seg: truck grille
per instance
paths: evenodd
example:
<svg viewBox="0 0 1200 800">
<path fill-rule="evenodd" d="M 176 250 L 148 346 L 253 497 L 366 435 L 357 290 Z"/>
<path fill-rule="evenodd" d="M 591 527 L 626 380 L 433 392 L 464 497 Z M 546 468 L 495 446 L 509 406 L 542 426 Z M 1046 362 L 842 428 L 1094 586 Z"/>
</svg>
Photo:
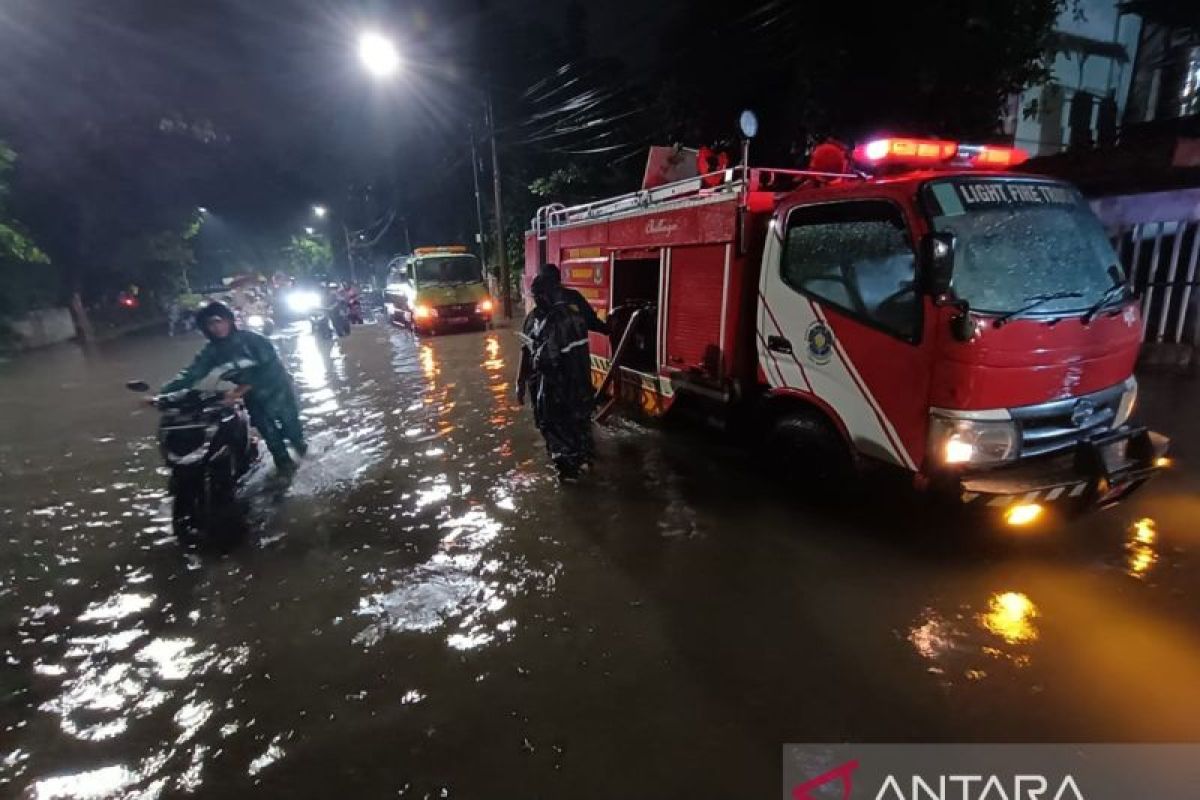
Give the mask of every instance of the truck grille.
<svg viewBox="0 0 1200 800">
<path fill-rule="evenodd" d="M 1068 449 L 1087 437 L 1109 430 L 1116 416 L 1125 385 L 1119 385 L 1094 393 L 1036 405 L 1010 409 L 1020 433 L 1022 457 L 1032 457 Z"/>
<path fill-rule="evenodd" d="M 437 306 L 437 313 L 439 318 L 468 317 L 472 317 L 476 316 L 476 303 L 472 303 L 443 305 Z"/>
</svg>

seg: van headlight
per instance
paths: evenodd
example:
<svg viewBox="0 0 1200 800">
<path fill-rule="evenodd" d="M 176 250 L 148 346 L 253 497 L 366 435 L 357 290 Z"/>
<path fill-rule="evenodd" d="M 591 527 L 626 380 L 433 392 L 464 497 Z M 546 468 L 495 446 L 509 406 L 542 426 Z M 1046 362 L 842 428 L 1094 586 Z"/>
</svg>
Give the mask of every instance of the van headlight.
<svg viewBox="0 0 1200 800">
<path fill-rule="evenodd" d="M 1012 420 L 980 420 L 955 417 L 935 413 L 930 416 L 928 451 L 931 458 L 937 463 L 948 466 L 996 464 L 1016 459 L 1019 441 L 1016 425 Z"/>
<path fill-rule="evenodd" d="M 1120 399 L 1118 407 L 1112 425 L 1113 429 L 1119 428 L 1129 420 L 1136 405 L 1136 401 L 1138 392 L 1138 386 L 1136 378 L 1131 376 L 1125 383 L 1125 387 Z"/>
</svg>

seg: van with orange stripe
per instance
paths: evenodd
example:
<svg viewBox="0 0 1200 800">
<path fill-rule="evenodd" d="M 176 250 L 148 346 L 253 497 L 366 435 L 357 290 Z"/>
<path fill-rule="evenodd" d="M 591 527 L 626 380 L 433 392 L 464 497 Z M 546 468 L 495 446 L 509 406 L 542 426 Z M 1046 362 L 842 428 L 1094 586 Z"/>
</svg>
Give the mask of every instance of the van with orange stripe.
<svg viewBox="0 0 1200 800">
<path fill-rule="evenodd" d="M 1133 373 L 1143 332 L 1143 317 L 1105 231 L 1077 190 L 1062 181 L 1010 171 L 1026 157 L 1019 149 L 884 137 L 848 151 L 843 172 L 735 167 L 588 204 L 540 209 L 526 237 L 526 283 L 548 261 L 559 263 L 565 283 L 581 291 L 627 342 L 614 366 L 614 342 L 592 333 L 593 370 L 597 385 L 614 369 L 613 393 L 655 416 L 684 398 L 753 420 L 780 464 L 811 480 L 843 476 L 868 459 L 906 470 L 918 488 L 950 493 L 963 503 L 989 508 L 1015 524 L 1033 522 L 1046 507 L 1074 510 L 1116 503 L 1166 465 L 1167 439 L 1132 422 L 1138 386 Z"/>
</svg>

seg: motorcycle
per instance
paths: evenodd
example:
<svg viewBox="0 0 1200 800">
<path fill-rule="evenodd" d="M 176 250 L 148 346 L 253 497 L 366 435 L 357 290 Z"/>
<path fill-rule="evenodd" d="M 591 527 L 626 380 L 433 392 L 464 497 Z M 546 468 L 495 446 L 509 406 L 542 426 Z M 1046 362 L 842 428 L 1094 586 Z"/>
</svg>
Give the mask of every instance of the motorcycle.
<svg viewBox="0 0 1200 800">
<path fill-rule="evenodd" d="M 239 401 L 228 402 L 226 393 L 190 389 L 152 397 L 151 402 L 161 413 L 158 431 L 159 450 L 170 471 L 168 490 L 172 497 L 172 524 L 174 533 L 182 541 L 192 543 L 202 538 L 213 539 L 228 530 L 229 513 L 236 509 L 235 497 L 238 482 L 259 458 L 258 443 L 251 438 L 249 416 Z M 146 392 L 150 387 L 143 381 L 131 381 L 126 384 L 131 391 Z"/>
<path fill-rule="evenodd" d="M 316 310 L 310 316 L 310 321 L 315 335 L 324 340 L 331 340 L 335 334 L 339 337 L 349 336 L 351 329 L 350 317 L 345 303 L 339 300 L 330 307 Z"/>
<path fill-rule="evenodd" d="M 268 337 L 273 334 L 275 330 L 275 326 L 274 321 L 269 314 L 252 311 L 248 313 L 244 313 L 237 311 L 237 323 L 240 327 L 254 331 Z"/>
</svg>

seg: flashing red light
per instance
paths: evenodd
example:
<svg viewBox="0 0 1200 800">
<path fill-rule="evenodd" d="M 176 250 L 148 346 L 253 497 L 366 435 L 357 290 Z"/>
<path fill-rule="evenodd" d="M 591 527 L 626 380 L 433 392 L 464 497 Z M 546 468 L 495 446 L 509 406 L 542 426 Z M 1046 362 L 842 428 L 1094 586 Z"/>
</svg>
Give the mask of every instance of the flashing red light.
<svg viewBox="0 0 1200 800">
<path fill-rule="evenodd" d="M 958 147 L 957 142 L 941 140 L 931 140 L 907 138 L 886 138 L 874 140 L 854 149 L 854 158 L 857 162 L 876 163 L 889 162 L 902 163 L 947 161 L 957 153 Z"/>
<path fill-rule="evenodd" d="M 1016 165 L 1028 160 L 1029 155 L 1025 150 L 1017 148 L 990 146 L 983 146 L 974 160 L 975 164 L 982 166 L 991 166 L 1003 168 Z"/>
</svg>

